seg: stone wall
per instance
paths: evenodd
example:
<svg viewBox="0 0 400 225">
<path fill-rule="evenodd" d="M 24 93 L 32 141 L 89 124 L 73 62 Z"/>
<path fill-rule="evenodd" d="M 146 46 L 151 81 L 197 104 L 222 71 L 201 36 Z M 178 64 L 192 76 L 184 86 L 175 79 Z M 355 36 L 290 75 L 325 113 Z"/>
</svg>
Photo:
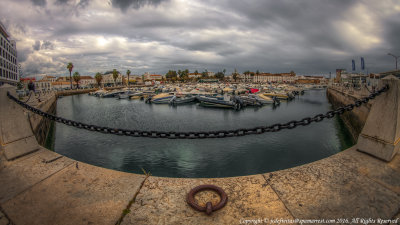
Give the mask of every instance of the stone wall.
<svg viewBox="0 0 400 225">
<path fill-rule="evenodd" d="M 371 108 L 371 100 L 370 102 L 354 109 L 341 115 L 341 118 L 344 122 L 347 128 L 350 132 L 355 142 L 357 141 L 358 137 L 362 130 L 366 121 Z M 329 101 L 335 109 L 342 106 L 353 103 L 358 99 L 353 95 L 337 90 L 333 88 L 327 88 L 327 96 Z"/>
<path fill-rule="evenodd" d="M 96 91 L 99 89 L 97 88 L 92 88 L 90 89 L 84 89 L 72 90 L 68 90 L 60 91 L 56 92 L 56 96 L 58 97 L 59 96 L 67 96 L 72 95 L 83 94 Z"/>
<path fill-rule="evenodd" d="M 25 112 L 28 116 L 31 127 L 34 134 L 37 140 L 40 145 L 44 146 L 45 143 L 48 135 L 49 135 L 50 127 L 53 122 L 53 121 L 26 110 Z M 35 105 L 36 108 L 38 108 L 43 111 L 54 115 L 56 114 L 56 107 L 57 103 L 55 95 L 53 94 L 54 95 L 48 96 L 45 100 L 41 102 L 37 102 Z"/>
</svg>

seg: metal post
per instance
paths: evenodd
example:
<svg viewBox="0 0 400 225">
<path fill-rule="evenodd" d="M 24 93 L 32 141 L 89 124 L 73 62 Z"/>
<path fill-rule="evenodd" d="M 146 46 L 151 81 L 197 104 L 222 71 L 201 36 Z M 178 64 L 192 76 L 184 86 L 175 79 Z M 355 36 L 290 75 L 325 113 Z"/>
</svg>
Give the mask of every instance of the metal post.
<svg viewBox="0 0 400 225">
<path fill-rule="evenodd" d="M 396 62 L 396 72 L 397 70 L 397 61 L 399 56 L 396 56 L 390 53 L 388 53 L 388 55 L 393 56 L 395 58 Z"/>
</svg>

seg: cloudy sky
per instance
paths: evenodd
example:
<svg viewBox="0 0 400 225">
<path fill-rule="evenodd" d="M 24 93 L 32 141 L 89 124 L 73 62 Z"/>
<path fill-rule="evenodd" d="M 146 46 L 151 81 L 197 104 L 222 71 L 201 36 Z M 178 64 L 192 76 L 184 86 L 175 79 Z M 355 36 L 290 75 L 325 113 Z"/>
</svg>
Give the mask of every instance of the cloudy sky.
<svg viewBox="0 0 400 225">
<path fill-rule="evenodd" d="M 125 72 L 129 68 L 135 75 L 146 72 L 164 74 L 171 69 L 207 70 L 216 72 L 225 69 L 230 73 L 236 68 L 240 72 L 247 70 L 278 73 L 293 70 L 299 74 L 328 74 L 338 68 L 345 68 L 351 71 L 351 59 L 355 59 L 359 71 L 361 55 L 365 58 L 369 72 L 391 71 L 395 66 L 394 58 L 386 54 L 390 52 L 400 56 L 400 1 L 394 0 L 245 0 L 106 0 L 1 0 L 0 19 L 17 42 L 18 58 L 22 66 L 24 76 L 43 74 L 68 75 L 66 64 L 71 61 L 74 65 L 74 71 L 89 75 L 114 69 Z"/>
</svg>

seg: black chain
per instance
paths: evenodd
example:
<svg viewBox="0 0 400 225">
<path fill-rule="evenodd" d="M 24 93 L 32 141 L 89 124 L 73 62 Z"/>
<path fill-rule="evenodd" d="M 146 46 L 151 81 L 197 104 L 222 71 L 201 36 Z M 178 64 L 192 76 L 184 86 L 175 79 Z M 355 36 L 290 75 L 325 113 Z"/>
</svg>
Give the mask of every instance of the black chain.
<svg viewBox="0 0 400 225">
<path fill-rule="evenodd" d="M 389 89 L 388 84 L 386 86 L 364 98 L 356 100 L 353 104 L 349 104 L 331 111 L 329 111 L 324 114 L 318 114 L 313 117 L 309 117 L 298 120 L 293 120 L 283 124 L 279 123 L 268 126 L 262 126 L 250 128 L 246 128 L 231 130 L 188 132 L 177 132 L 153 131 L 133 130 L 104 127 L 73 121 L 44 112 L 25 103 L 17 99 L 8 92 L 7 96 L 23 107 L 39 115 L 51 120 L 70 126 L 91 131 L 95 131 L 103 133 L 119 135 L 123 135 L 137 137 L 159 138 L 180 139 L 192 139 L 215 138 L 222 138 L 255 134 L 261 134 L 267 132 L 276 132 L 285 129 L 292 129 L 298 126 L 305 126 L 315 122 L 320 122 L 326 118 L 332 118 L 336 115 L 340 115 L 347 111 L 351 111 L 356 107 L 358 107 L 379 95 Z"/>
</svg>

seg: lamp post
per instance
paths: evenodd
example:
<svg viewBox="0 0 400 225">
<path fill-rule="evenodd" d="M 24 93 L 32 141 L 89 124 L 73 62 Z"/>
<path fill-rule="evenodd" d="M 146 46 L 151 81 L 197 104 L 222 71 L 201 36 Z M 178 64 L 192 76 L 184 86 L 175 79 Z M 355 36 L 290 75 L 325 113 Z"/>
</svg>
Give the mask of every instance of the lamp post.
<svg viewBox="0 0 400 225">
<path fill-rule="evenodd" d="M 397 61 L 399 56 L 396 56 L 390 53 L 388 53 L 388 55 L 393 56 L 395 58 L 396 62 L 396 71 L 397 69 Z"/>
</svg>

